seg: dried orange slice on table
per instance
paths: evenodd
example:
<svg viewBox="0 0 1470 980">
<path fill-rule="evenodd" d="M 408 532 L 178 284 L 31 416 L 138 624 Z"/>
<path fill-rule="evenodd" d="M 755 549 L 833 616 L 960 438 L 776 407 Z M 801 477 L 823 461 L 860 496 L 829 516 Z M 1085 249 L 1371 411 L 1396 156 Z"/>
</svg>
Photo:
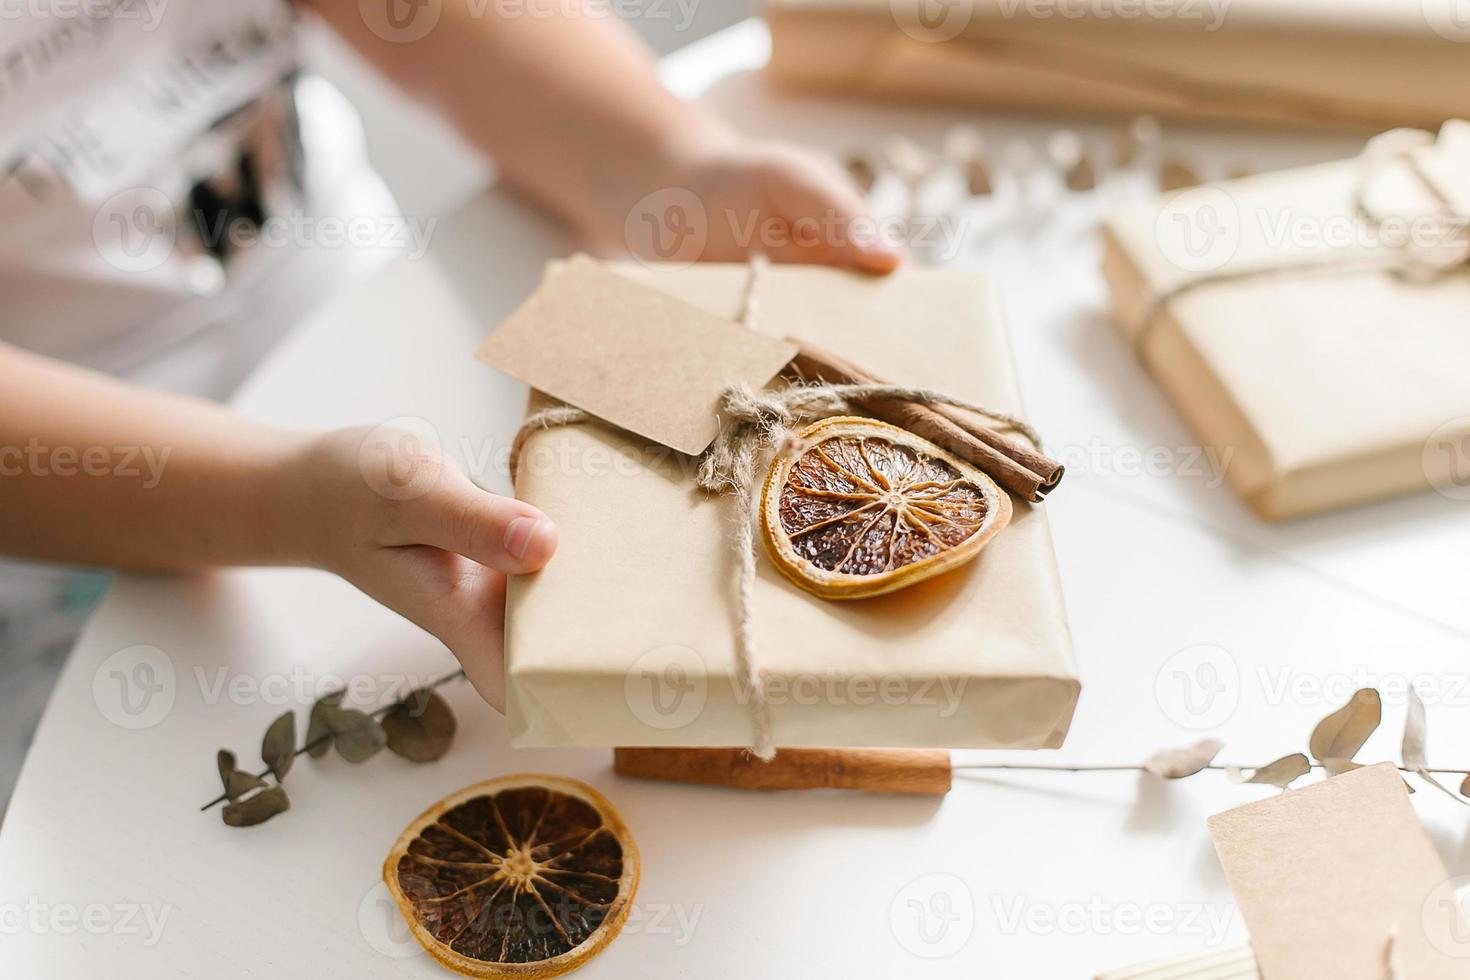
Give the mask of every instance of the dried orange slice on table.
<svg viewBox="0 0 1470 980">
<path fill-rule="evenodd" d="M 384 881 L 417 939 L 444 967 L 477 978 L 551 978 L 572 971 L 593 957 L 617 935 L 626 920 L 640 875 L 637 847 L 612 804 L 590 787 L 569 779 L 533 774 L 506 776 L 466 788 L 431 807 L 403 832 L 384 864 Z"/>
<path fill-rule="evenodd" d="M 767 477 L 761 498 L 761 524 L 769 555 L 778 568 L 797 585 L 826 599 L 854 599 L 887 593 L 968 563 L 1009 521 L 1013 510 L 1009 496 L 979 469 L 905 429 L 867 418 L 842 416 L 820 420 L 797 434 L 797 452 L 777 457 Z"/>
</svg>

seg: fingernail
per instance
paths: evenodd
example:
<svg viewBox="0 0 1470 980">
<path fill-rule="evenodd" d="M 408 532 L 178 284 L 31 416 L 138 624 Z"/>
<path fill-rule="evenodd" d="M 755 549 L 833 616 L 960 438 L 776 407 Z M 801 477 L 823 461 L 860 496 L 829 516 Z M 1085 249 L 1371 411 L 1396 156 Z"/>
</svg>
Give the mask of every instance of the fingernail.
<svg viewBox="0 0 1470 980">
<path fill-rule="evenodd" d="M 519 517 L 512 520 L 507 526 L 504 538 L 504 547 L 508 554 L 518 560 L 523 559 L 531 541 L 542 523 L 542 519 L 538 517 Z"/>
</svg>

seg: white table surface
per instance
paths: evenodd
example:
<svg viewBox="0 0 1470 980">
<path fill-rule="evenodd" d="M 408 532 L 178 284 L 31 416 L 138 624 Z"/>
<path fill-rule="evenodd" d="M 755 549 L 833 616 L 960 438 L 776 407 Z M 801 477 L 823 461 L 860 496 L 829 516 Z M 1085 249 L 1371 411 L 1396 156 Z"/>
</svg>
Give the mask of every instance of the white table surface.
<svg viewBox="0 0 1470 980">
<path fill-rule="evenodd" d="M 287 781 L 294 809 L 260 829 L 233 831 L 196 807 L 215 795 L 214 750 L 228 745 L 250 761 L 267 722 L 337 676 L 394 681 L 446 672 L 454 661 L 440 645 L 327 574 L 255 569 L 191 578 L 122 576 L 73 653 L 32 749 L 0 837 L 0 976 L 19 980 L 442 977 L 406 934 L 379 883 L 379 862 L 403 826 L 431 801 L 498 773 L 540 769 L 587 780 L 613 799 L 639 840 L 645 865 L 635 916 L 621 938 L 584 970 L 583 977 L 1087 977 L 1101 969 L 1245 938 L 1204 828 L 1206 815 L 1270 794 L 1211 772 L 1167 786 L 1126 773 L 999 773 L 962 776 L 943 802 L 843 795 L 766 796 L 623 781 L 611 775 L 607 751 L 512 751 L 501 721 L 462 684 L 445 689 L 462 722 L 456 746 L 440 763 L 417 767 L 385 755 L 359 767 L 302 760 Z M 1032 418 L 1071 467 L 1066 483 L 1048 505 L 1085 690 L 1068 743 L 1048 761 L 1123 762 L 1214 732 L 1228 743 L 1222 758 L 1252 763 L 1304 748 L 1310 726 L 1362 682 L 1385 686 L 1385 723 L 1362 757 L 1394 757 L 1408 679 L 1419 679 L 1429 705 L 1431 763 L 1470 764 L 1470 603 L 1465 602 L 1470 506 L 1429 493 L 1279 527 L 1261 525 L 1226 491 L 1191 473 L 1194 440 L 1107 323 L 1094 241 L 1083 229 L 1093 203 L 1078 202 L 1060 220 L 1028 222 L 966 257 L 1002 282 Z M 400 263 L 299 330 L 238 396 L 242 413 L 291 427 L 327 427 L 408 416 L 429 420 L 462 456 L 505 445 L 525 394 L 470 359 L 479 330 L 421 307 L 425 277 L 455 284 L 491 325 L 533 289 L 541 263 L 569 245 L 524 208 L 493 192 L 437 232 L 433 261 Z M 765 58 L 764 29 L 753 21 L 699 43 L 665 63 L 670 84 L 722 107 L 749 129 L 843 151 L 897 131 L 932 144 L 956 120 L 982 121 L 980 112 L 888 108 L 774 96 L 749 69 Z M 1294 139 L 1203 130 L 1185 133 L 1210 169 L 1305 162 L 1350 154 L 1351 139 Z M 1413 798 L 1453 874 L 1470 871 L 1464 809 L 1431 790 Z M 156 693 L 138 717 L 121 713 L 115 669 L 129 679 L 137 645 L 152 647 Z M 1047 122 L 985 119 L 993 133 L 1036 137 Z M 1182 475 L 1141 469 L 1138 454 L 1152 449 Z M 964 759 L 1026 761 L 1037 753 L 964 753 Z M 494 467 L 477 467 L 487 485 L 504 486 Z"/>
</svg>

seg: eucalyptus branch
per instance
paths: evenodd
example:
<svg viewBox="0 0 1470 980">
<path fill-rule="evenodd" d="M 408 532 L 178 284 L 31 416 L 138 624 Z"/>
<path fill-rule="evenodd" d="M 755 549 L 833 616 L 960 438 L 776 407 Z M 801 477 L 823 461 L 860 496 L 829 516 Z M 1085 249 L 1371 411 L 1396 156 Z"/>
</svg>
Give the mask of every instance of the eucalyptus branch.
<svg viewBox="0 0 1470 980">
<path fill-rule="evenodd" d="M 297 758 L 329 743 L 336 737 L 336 733 L 327 731 L 296 749 L 291 758 Z M 435 679 L 419 690 L 434 690 L 448 683 L 466 677 L 464 670 L 460 669 Z M 400 699 L 381 706 L 366 714 L 375 720 L 380 719 L 406 703 L 406 699 Z M 219 804 L 229 802 L 229 794 L 224 793 L 200 807 L 201 812 L 207 811 Z M 257 779 L 263 779 L 274 771 L 270 766 L 252 775 Z M 342 692 L 332 692 L 325 697 L 331 697 Z"/>
<path fill-rule="evenodd" d="M 1362 767 L 1354 759 L 1381 722 L 1381 698 L 1378 691 L 1367 687 L 1356 692 L 1348 702 L 1317 723 L 1309 737 L 1308 753 L 1294 752 L 1259 766 L 1226 765 L 1215 761 L 1224 744 L 1211 737 L 1189 746 L 1161 749 L 1137 764 L 961 763 L 951 767 L 957 771 L 1028 771 L 1111 772 L 1128 771 L 1145 772 L 1163 779 L 1184 779 L 1207 769 L 1227 772 L 1233 781 L 1275 786 L 1283 790 L 1310 771 L 1320 769 L 1332 776 Z M 1468 769 L 1430 767 L 1425 759 L 1426 731 L 1425 706 L 1413 686 L 1408 689 L 1406 716 L 1399 761 L 1393 765 L 1398 771 L 1415 775 L 1462 804 L 1470 805 L 1470 777 L 1461 781 L 1458 792 L 1437 781 L 1436 775 L 1470 776 Z"/>
<path fill-rule="evenodd" d="M 1143 764 L 1085 764 L 1081 765 L 1008 763 L 962 763 L 951 766 L 954 771 L 967 770 L 1011 770 L 1034 771 L 1099 772 L 1134 771 L 1147 771 Z M 1470 775 L 1470 769 L 1432 768 L 1417 769 L 1399 765 L 1398 771 L 1412 773 L 1426 772 L 1435 774 Z M 1221 771 L 1258 769 L 1264 766 L 1235 765 L 1212 763 L 1201 768 Z M 1310 769 L 1326 769 L 1325 764 L 1308 762 Z"/>
</svg>

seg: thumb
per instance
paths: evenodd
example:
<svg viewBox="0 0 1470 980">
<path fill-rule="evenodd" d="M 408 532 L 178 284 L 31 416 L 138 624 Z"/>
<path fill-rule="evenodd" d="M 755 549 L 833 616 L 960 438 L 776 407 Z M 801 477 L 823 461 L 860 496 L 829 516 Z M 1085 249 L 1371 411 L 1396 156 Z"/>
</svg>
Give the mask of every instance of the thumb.
<svg viewBox="0 0 1470 980">
<path fill-rule="evenodd" d="M 456 469 L 449 468 L 427 493 L 404 504 L 402 534 L 409 539 L 403 543 L 423 544 L 449 551 L 506 574 L 522 574 L 537 571 L 551 559 L 557 544 L 556 526 L 546 514 L 528 503 L 482 490 Z"/>
</svg>

